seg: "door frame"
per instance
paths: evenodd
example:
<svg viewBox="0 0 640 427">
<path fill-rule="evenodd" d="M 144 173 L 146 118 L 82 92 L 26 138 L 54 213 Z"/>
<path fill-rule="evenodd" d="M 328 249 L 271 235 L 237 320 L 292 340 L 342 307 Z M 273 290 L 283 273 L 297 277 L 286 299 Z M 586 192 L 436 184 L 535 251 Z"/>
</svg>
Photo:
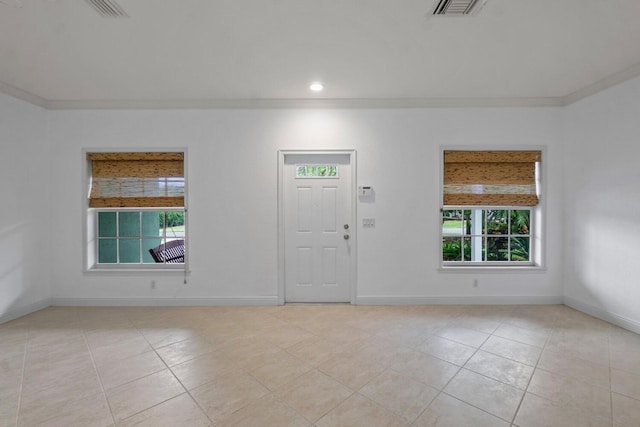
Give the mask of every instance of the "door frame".
<svg viewBox="0 0 640 427">
<path fill-rule="evenodd" d="M 351 250 L 351 260 L 349 272 L 350 296 L 350 303 L 354 305 L 356 300 L 357 280 L 356 268 L 357 260 L 357 214 L 356 210 L 357 204 L 357 178 L 356 174 L 357 158 L 355 149 L 315 150 L 290 150 L 278 150 L 278 189 L 277 193 L 278 211 L 278 292 L 277 299 L 279 305 L 283 305 L 285 301 L 285 235 L 284 202 L 284 173 L 285 157 L 291 155 L 349 155 L 351 178 L 351 183 L 347 184 L 351 194 L 347 203 L 349 204 L 351 214 L 348 223 L 352 224 L 350 232 Z"/>
</svg>

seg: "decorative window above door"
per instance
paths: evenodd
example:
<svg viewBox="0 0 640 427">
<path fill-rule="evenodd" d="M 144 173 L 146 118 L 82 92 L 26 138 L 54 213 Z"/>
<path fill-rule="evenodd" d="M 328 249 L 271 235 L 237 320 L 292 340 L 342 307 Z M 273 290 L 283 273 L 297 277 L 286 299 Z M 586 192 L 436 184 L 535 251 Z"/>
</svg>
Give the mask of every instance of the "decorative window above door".
<svg viewBox="0 0 640 427">
<path fill-rule="evenodd" d="M 295 171 L 296 169 L 296 178 L 338 178 L 338 165 L 297 165 Z"/>
</svg>

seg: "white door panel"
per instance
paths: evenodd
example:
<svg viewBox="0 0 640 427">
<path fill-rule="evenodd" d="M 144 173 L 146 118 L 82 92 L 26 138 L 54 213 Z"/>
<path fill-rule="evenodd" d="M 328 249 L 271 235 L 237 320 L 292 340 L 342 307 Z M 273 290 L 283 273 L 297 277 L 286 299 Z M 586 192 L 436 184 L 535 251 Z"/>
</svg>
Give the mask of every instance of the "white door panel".
<svg viewBox="0 0 640 427">
<path fill-rule="evenodd" d="M 284 252 L 285 300 L 289 302 L 349 302 L 351 298 L 351 246 L 354 241 L 351 237 L 351 156 L 347 154 L 320 154 L 316 155 L 286 155 L 282 171 L 284 226 Z M 301 164 L 338 165 L 338 177 L 296 177 L 296 167 Z"/>
</svg>

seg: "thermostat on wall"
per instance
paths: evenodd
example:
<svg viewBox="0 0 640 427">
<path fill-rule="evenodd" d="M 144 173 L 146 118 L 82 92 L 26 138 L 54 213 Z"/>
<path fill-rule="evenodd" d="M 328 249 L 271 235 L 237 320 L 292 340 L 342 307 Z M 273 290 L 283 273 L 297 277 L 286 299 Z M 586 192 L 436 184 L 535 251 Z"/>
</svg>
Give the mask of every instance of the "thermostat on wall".
<svg viewBox="0 0 640 427">
<path fill-rule="evenodd" d="M 373 190 L 371 186 L 362 186 L 358 187 L 358 195 L 363 197 L 370 196 L 373 194 Z"/>
</svg>

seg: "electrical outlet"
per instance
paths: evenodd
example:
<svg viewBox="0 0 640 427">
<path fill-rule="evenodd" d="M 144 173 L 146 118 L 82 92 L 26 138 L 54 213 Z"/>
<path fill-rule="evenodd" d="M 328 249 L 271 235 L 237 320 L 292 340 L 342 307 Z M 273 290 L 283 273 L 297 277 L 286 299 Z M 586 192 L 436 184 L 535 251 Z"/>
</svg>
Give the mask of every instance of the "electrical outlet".
<svg viewBox="0 0 640 427">
<path fill-rule="evenodd" d="M 473 285 L 472 286 L 476 288 L 479 286 L 479 282 L 478 279 L 474 279 L 473 281 Z"/>
<path fill-rule="evenodd" d="M 151 285 L 151 289 L 156 289 L 156 282 L 155 280 L 151 280 L 150 287 Z"/>
</svg>

